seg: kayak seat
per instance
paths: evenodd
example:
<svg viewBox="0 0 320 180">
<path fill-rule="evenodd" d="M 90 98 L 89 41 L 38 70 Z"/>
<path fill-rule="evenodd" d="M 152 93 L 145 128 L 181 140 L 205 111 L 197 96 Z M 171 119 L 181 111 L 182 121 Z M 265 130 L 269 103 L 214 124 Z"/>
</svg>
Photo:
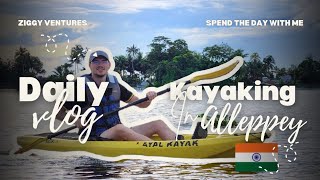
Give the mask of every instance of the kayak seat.
<svg viewBox="0 0 320 180">
<path fill-rule="evenodd" d="M 204 139 L 208 136 L 208 132 L 207 129 L 203 129 L 201 126 L 201 122 L 198 122 L 194 132 L 191 139 Z"/>
</svg>

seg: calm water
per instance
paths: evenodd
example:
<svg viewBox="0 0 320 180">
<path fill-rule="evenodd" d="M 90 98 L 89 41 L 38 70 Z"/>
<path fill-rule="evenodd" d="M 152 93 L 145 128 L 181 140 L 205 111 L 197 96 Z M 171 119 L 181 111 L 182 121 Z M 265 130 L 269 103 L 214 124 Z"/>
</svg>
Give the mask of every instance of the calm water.
<svg viewBox="0 0 320 180">
<path fill-rule="evenodd" d="M 133 179 L 131 178 L 143 179 L 147 178 L 156 179 L 170 178 L 174 179 L 178 178 L 189 179 L 209 179 L 213 178 L 222 179 L 251 179 L 255 178 L 280 179 L 298 179 L 305 178 L 312 179 L 318 176 L 320 171 L 319 165 L 320 161 L 320 157 L 318 154 L 320 147 L 318 140 L 320 126 L 319 119 L 320 112 L 319 111 L 320 90 L 298 90 L 296 93 L 296 104 L 290 107 L 284 107 L 277 101 L 245 101 L 241 102 L 243 106 L 238 117 L 255 115 L 253 116 L 263 115 L 263 117 L 277 115 L 281 117 L 284 116 L 291 118 L 301 119 L 308 122 L 302 129 L 299 134 L 298 139 L 300 143 L 293 146 L 298 155 L 297 160 L 293 163 L 289 163 L 285 158 L 285 149 L 280 147 L 279 152 L 280 172 L 274 175 L 266 173 L 240 174 L 234 170 L 234 163 L 213 163 L 205 164 L 200 162 L 191 163 L 161 161 L 135 160 L 124 160 L 116 162 L 112 162 L 74 153 L 59 153 L 55 152 L 47 153 L 36 151 L 30 152 L 20 155 L 15 155 L 9 154 L 9 151 L 17 150 L 16 137 L 20 135 L 40 133 L 49 131 L 49 127 L 48 122 L 41 122 L 36 130 L 32 128 L 32 113 L 36 112 L 40 115 L 47 110 L 51 111 L 53 104 L 48 103 L 41 99 L 34 102 L 23 103 L 19 102 L 17 91 L 7 90 L 0 90 L 1 107 L 1 124 L 2 128 L 0 136 L 0 177 L 15 179 L 45 179 L 68 178 L 66 179 L 105 178 L 107 177 Z M 172 118 L 171 113 L 173 102 L 168 100 L 161 100 L 155 104 L 154 108 L 148 112 L 141 112 L 136 108 L 130 108 L 121 112 L 121 116 L 127 123 L 136 122 L 142 119 L 151 118 L 155 119 L 162 118 L 167 118 L 176 128 L 178 125 L 178 118 Z M 203 101 L 190 101 L 186 102 L 185 112 L 195 115 L 204 112 L 207 108 L 205 95 Z M 276 142 L 282 145 L 288 145 L 287 139 L 291 133 L 288 129 L 284 132 L 277 131 Z M 220 111 L 223 107 L 227 103 L 218 98 L 214 102 Z M 190 121 L 182 125 L 182 129 L 187 129 L 191 127 L 192 122 Z M 176 111 L 181 110 L 181 102 L 175 109 Z M 233 108 L 237 102 L 231 102 Z M 288 158 L 292 157 L 291 153 Z"/>
</svg>

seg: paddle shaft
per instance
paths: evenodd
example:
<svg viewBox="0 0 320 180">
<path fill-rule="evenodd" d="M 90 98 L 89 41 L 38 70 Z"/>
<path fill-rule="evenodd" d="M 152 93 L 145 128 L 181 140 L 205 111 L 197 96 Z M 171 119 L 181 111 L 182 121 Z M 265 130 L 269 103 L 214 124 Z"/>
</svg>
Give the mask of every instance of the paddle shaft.
<svg viewBox="0 0 320 180">
<path fill-rule="evenodd" d="M 147 97 L 140 99 L 134 102 L 130 103 L 125 106 L 121 107 L 116 110 L 103 114 L 102 118 L 103 117 L 105 117 L 115 113 L 119 111 L 134 105 L 137 105 L 141 103 L 149 100 L 148 97 Z M 159 96 L 168 92 L 170 92 L 170 88 L 167 88 L 167 89 L 157 92 L 157 96 Z M 189 81 L 186 81 L 185 85 L 189 84 L 191 83 L 190 79 Z"/>
</svg>

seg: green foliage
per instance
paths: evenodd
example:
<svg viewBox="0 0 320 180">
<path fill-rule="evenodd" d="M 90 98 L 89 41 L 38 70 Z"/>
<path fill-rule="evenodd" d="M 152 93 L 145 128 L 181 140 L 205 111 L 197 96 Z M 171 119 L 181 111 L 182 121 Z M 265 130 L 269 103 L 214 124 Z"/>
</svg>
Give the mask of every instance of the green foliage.
<svg viewBox="0 0 320 180">
<path fill-rule="evenodd" d="M 184 39 L 178 39 L 173 41 L 169 38 L 162 36 L 157 36 L 152 41 L 150 45 L 150 52 L 143 56 L 139 49 L 134 45 L 127 48 L 127 55 L 115 56 L 116 66 L 116 71 L 120 73 L 123 78 L 131 85 L 136 85 L 143 81 L 147 81 L 152 86 L 161 86 L 186 76 L 194 72 L 207 69 L 218 66 L 223 63 L 237 56 L 247 57 L 249 55 L 241 49 L 232 49 L 229 45 L 225 44 L 216 45 L 205 47 L 201 54 L 188 49 L 188 45 Z M 276 65 L 276 61 L 271 54 L 263 58 L 262 59 L 256 51 L 249 56 L 250 60 L 244 62 L 244 64 L 238 72 L 231 78 L 215 84 L 220 85 L 230 85 L 235 84 L 240 81 L 249 85 L 254 83 L 257 80 L 261 80 L 264 78 L 269 78 L 269 83 L 278 84 L 282 81 L 282 77 L 289 75 L 292 79 L 290 84 L 318 82 L 319 62 L 311 60 L 306 60 L 297 67 L 293 66 L 287 69 L 283 68 L 279 69 Z"/>
<path fill-rule="evenodd" d="M 267 56 L 263 59 L 263 67 L 267 77 L 269 78 L 273 78 L 272 72 L 271 72 L 275 67 L 275 61 L 273 57 L 274 56 L 269 55 Z"/>
<path fill-rule="evenodd" d="M 139 85 L 144 77 L 141 72 L 146 72 L 145 68 L 141 63 L 143 60 L 142 54 L 139 48 L 138 48 L 134 45 L 130 46 L 132 47 L 127 47 L 126 52 L 128 53 L 124 56 L 125 55 L 115 56 L 114 59 L 116 64 L 115 69 L 115 71 L 119 73 L 121 75 L 122 79 L 132 86 L 136 86 Z"/>
<path fill-rule="evenodd" d="M 129 84 L 134 87 L 138 86 L 137 85 L 141 83 L 141 79 L 139 78 L 137 74 L 134 74 L 130 76 L 123 76 L 122 79 Z"/>
<path fill-rule="evenodd" d="M 239 49 L 235 50 L 226 44 L 218 45 L 213 45 L 215 46 L 205 48 L 202 54 L 197 53 L 189 50 L 188 45 L 185 40 L 179 39 L 172 41 L 168 38 L 163 36 L 159 36 L 154 38 L 152 42 L 149 46 L 151 50 L 141 62 L 141 67 L 144 67 L 145 77 L 151 83 L 156 86 L 160 86 L 173 81 L 179 79 L 199 70 L 203 70 L 217 66 L 226 61 L 238 55 L 245 57 L 248 55 L 243 53 L 243 50 Z"/>
<path fill-rule="evenodd" d="M 44 74 L 45 72 L 45 70 L 43 68 L 43 64 L 38 57 L 32 56 L 31 56 L 29 52 L 26 48 L 20 47 L 20 48 L 16 50 L 15 54 L 14 59 L 13 71 L 16 73 L 17 77 L 25 76 L 34 77 L 39 74 Z"/>
<path fill-rule="evenodd" d="M 69 74 L 73 74 L 73 71 L 70 70 L 71 66 L 72 68 L 72 64 L 65 63 L 65 64 L 59 66 L 55 68 L 54 72 L 53 70 L 53 75 L 51 75 L 47 78 L 49 81 L 53 81 L 60 82 L 66 81 L 66 76 Z"/>
<path fill-rule="evenodd" d="M 19 77 L 35 77 L 37 76 L 45 73 L 45 71 L 43 68 L 43 64 L 38 57 L 32 56 L 26 48 L 20 47 L 15 51 L 14 58 L 13 60 L 8 59 L 7 61 L 0 59 L 0 68 L 1 82 L 0 80 L 1 87 L 8 88 L 8 87 L 13 88 L 17 88 L 18 86 Z"/>
<path fill-rule="evenodd" d="M 228 45 L 226 44 L 222 44 L 220 45 L 212 45 L 214 46 L 204 48 L 203 52 L 204 56 L 205 56 L 211 60 L 209 61 L 215 61 L 224 63 L 225 62 L 237 56 L 247 57 L 245 56 L 247 56 L 242 49 L 239 49 L 235 50 Z"/>
<path fill-rule="evenodd" d="M 125 56 L 121 55 L 122 56 L 115 56 L 114 58 L 116 66 L 115 67 L 115 71 L 119 73 L 122 76 L 124 76 L 127 71 L 127 67 L 129 67 L 129 63 L 130 64 L 128 60 Z"/>
<path fill-rule="evenodd" d="M 320 63 L 319 61 L 315 61 L 312 56 L 308 56 L 304 61 L 300 63 L 297 69 L 300 82 L 306 84 L 319 84 L 320 82 Z"/>
<path fill-rule="evenodd" d="M 86 54 L 88 50 L 88 48 L 84 49 L 81 45 L 74 45 L 76 46 L 71 48 L 70 58 L 69 62 L 71 65 L 74 64 L 74 72 L 76 75 L 79 71 L 79 66 L 84 59 Z"/>
<path fill-rule="evenodd" d="M 279 77 L 286 75 L 287 74 L 287 70 L 284 68 L 277 69 L 279 68 L 276 69 L 277 74 L 277 78 L 281 78 Z"/>
<path fill-rule="evenodd" d="M 14 73 L 13 68 L 13 63 L 9 60 L 6 61 L 0 58 L 0 76 L 2 77 L 0 83 L 0 87 L 2 88 L 13 87 L 14 83 L 13 80 L 16 81 L 17 81 L 16 73 Z"/>
<path fill-rule="evenodd" d="M 127 59 L 130 65 L 130 68 L 128 68 L 128 72 L 130 72 L 130 75 L 133 76 L 135 72 L 134 64 L 135 63 L 133 62 L 138 60 L 138 57 L 141 57 L 142 56 L 139 48 L 137 48 L 133 43 L 133 46 L 131 47 L 127 47 L 126 53 L 127 51 Z M 140 53 L 140 56 L 139 55 Z"/>
</svg>

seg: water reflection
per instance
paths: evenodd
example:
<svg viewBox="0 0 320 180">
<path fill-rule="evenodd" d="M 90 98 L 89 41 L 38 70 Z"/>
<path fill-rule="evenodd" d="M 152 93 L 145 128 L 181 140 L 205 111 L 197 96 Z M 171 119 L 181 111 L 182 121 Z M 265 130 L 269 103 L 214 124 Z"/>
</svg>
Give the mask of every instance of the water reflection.
<svg viewBox="0 0 320 180">
<path fill-rule="evenodd" d="M 148 177 L 148 174 L 152 176 L 153 172 L 152 172 L 155 167 L 146 161 L 134 160 L 124 160 L 116 162 L 110 162 L 87 157 L 83 158 L 81 158 L 84 163 L 80 166 L 75 167 L 75 171 L 77 175 L 87 178 L 92 179 L 97 179 L 127 177 Z"/>
<path fill-rule="evenodd" d="M 99 160 L 93 158 L 87 157 L 83 157 L 76 160 L 83 162 L 81 165 L 74 168 L 76 176 L 91 179 L 118 178 L 136 178 L 140 179 L 174 178 L 181 179 L 179 178 L 188 179 L 198 179 L 199 177 L 208 179 L 213 178 L 233 178 L 237 177 L 241 179 L 242 178 L 252 178 L 254 174 L 241 174 L 235 171 L 234 170 L 234 163 L 215 163 L 200 165 L 193 165 L 175 162 L 148 161 L 146 160 L 124 160 L 117 162 L 111 162 Z"/>
<path fill-rule="evenodd" d="M 103 164 L 97 163 L 99 164 L 86 164 L 82 166 L 76 167 L 75 166 L 76 175 L 80 175 L 81 177 L 90 178 L 109 178 L 114 177 L 112 178 L 120 177 L 120 172 L 122 171 L 122 167 L 120 166 L 113 166 L 110 164 Z"/>
</svg>

